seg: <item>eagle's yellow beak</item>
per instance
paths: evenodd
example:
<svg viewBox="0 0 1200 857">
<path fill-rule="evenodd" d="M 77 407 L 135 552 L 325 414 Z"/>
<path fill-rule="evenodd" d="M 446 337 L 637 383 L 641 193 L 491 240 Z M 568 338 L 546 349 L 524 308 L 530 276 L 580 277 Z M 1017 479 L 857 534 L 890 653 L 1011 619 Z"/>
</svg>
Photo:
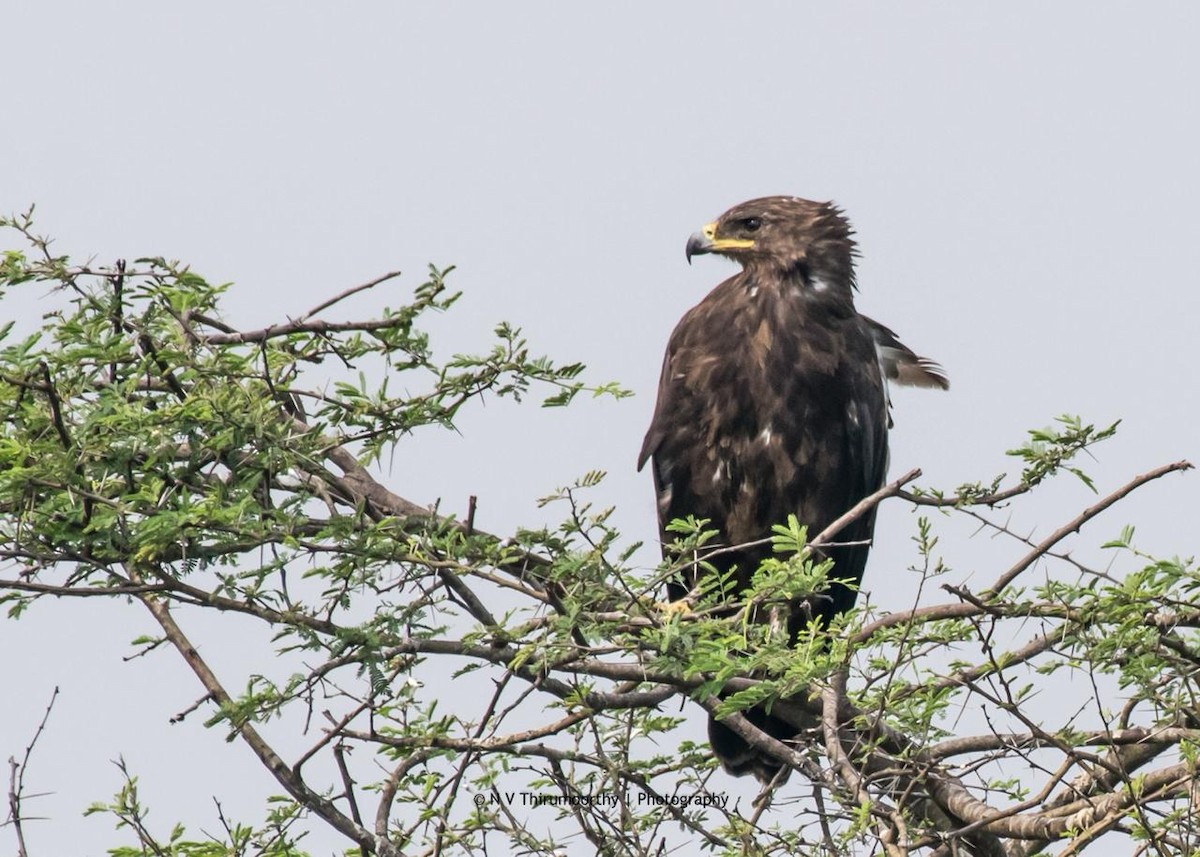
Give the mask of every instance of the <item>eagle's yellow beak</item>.
<svg viewBox="0 0 1200 857">
<path fill-rule="evenodd" d="M 712 253 L 721 253 L 736 250 L 752 249 L 755 245 L 754 240 L 750 239 L 720 238 L 716 237 L 717 223 L 713 222 L 704 226 L 701 230 L 690 237 L 685 248 L 686 257 L 690 265 L 691 256 Z"/>
</svg>

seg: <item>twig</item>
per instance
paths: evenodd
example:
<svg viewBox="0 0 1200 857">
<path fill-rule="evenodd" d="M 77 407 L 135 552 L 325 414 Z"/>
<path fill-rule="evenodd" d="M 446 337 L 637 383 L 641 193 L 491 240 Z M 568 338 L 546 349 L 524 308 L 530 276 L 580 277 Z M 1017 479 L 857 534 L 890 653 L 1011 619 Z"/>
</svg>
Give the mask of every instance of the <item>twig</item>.
<svg viewBox="0 0 1200 857">
<path fill-rule="evenodd" d="M 126 263 L 124 259 L 118 259 L 115 265 L 117 273 L 112 279 L 113 285 L 113 333 L 119 337 L 123 330 L 124 322 L 123 290 L 125 281 Z M 109 364 L 109 379 L 111 383 L 116 384 L 118 376 L 118 364 L 114 362 Z"/>
<path fill-rule="evenodd" d="M 186 719 L 186 717 L 198 709 L 205 703 L 211 699 L 211 695 L 206 693 L 189 706 L 173 716 L 169 719 L 169 723 L 174 724 L 182 722 Z"/>
<path fill-rule="evenodd" d="M 207 334 L 203 336 L 205 342 L 212 345 L 221 345 L 255 343 L 299 333 L 309 333 L 321 335 L 342 332 L 354 332 L 371 333 L 403 327 L 410 323 L 406 318 L 395 318 L 364 321 L 328 322 L 320 320 L 296 321 L 273 325 L 255 330 L 227 333 Z"/>
<path fill-rule="evenodd" d="M 69 452 L 72 448 L 73 444 L 65 424 L 62 413 L 61 404 L 46 362 L 42 359 L 38 365 L 44 379 L 44 386 L 42 390 L 46 395 L 50 406 L 52 421 L 64 450 Z"/>
<path fill-rule="evenodd" d="M 381 789 L 375 821 L 375 835 L 381 839 L 388 839 L 391 808 L 395 800 L 396 792 L 401 781 L 412 769 L 425 762 L 435 754 L 435 750 L 431 747 L 417 750 L 399 764 L 391 773 Z"/>
<path fill-rule="evenodd" d="M 1174 463 L 1162 466 L 1135 477 L 1123 486 L 1084 510 L 1037 545 L 1025 556 L 999 577 L 990 588 L 991 593 L 1000 593 L 1018 576 L 1046 553 L 1056 544 L 1071 533 L 1076 532 L 1086 523 L 1141 486 L 1170 473 L 1192 469 L 1193 465 L 1185 459 Z"/>
<path fill-rule="evenodd" d="M 33 737 L 25 749 L 20 763 L 14 758 L 9 758 L 10 772 L 10 782 L 8 795 L 9 811 L 8 823 L 13 825 L 17 841 L 17 857 L 27 857 L 28 852 L 24 837 L 21 803 L 24 796 L 24 778 L 33 751 L 45 729 L 50 715 L 59 694 L 59 689 L 56 685 Z"/>
<path fill-rule="evenodd" d="M 815 547 L 824 545 L 849 524 L 860 518 L 888 497 L 899 495 L 903 486 L 921 476 L 922 472 L 919 468 L 914 468 L 898 479 L 880 488 L 860 501 L 826 527 L 814 538 L 809 540 L 809 546 Z"/>
<path fill-rule="evenodd" d="M 807 547 L 845 547 L 871 544 L 869 540 L 857 540 L 841 542 L 831 541 L 834 536 L 851 523 L 863 516 L 885 499 L 899 495 L 901 487 L 922 475 L 920 469 L 913 469 L 897 480 L 886 485 L 864 498 L 828 525 L 816 536 L 808 540 Z M 763 538 L 731 545 L 724 545 L 700 552 L 699 559 L 708 561 L 723 555 L 769 544 L 773 541 L 773 537 L 769 536 Z M 696 560 L 689 560 L 677 569 L 669 569 L 668 576 L 693 565 Z"/>
<path fill-rule="evenodd" d="M 390 280 L 401 276 L 401 271 L 392 271 L 361 284 L 350 288 L 317 305 L 299 318 L 297 322 L 304 322 L 310 319 L 318 313 L 358 293 L 365 291 Z"/>
<path fill-rule="evenodd" d="M 354 791 L 354 784 L 348 769 L 345 758 L 346 747 L 344 743 L 339 741 L 333 748 L 333 752 L 342 781 L 346 798 L 348 802 L 353 820 L 361 827 L 362 821 Z M 369 850 L 364 843 L 359 843 L 361 857 L 369 857 Z"/>
</svg>

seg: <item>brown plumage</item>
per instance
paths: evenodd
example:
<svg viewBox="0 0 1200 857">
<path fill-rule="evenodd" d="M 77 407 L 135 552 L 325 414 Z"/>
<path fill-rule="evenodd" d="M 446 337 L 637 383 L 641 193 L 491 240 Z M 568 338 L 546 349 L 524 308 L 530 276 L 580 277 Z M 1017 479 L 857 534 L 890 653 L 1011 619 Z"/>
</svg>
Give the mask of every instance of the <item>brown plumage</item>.
<svg viewBox="0 0 1200 857">
<path fill-rule="evenodd" d="M 719 285 L 678 323 L 667 346 L 655 413 L 639 456 L 639 469 L 651 459 L 664 542 L 668 522 L 691 515 L 710 520 L 722 548 L 762 540 L 792 513 L 815 534 L 885 482 L 889 402 L 885 381 L 947 389 L 948 381 L 937 364 L 913 354 L 889 329 L 855 311 L 854 243 L 849 223 L 834 205 L 789 197 L 767 197 L 736 206 L 688 240 L 687 256 L 713 252 L 739 261 L 743 270 Z M 756 752 L 720 722 L 710 720 L 710 742 L 726 771 L 769 781 L 781 766 Z M 835 577 L 861 582 L 874 524 L 873 512 L 840 532 L 838 541 L 865 544 L 830 548 Z M 793 605 L 788 626 L 793 637 L 810 618 L 824 623 L 854 605 L 855 590 L 839 584 L 809 603 Z M 771 554 L 770 544 L 725 552 L 711 560 L 721 572 L 736 567 L 737 586 L 745 588 L 760 562 Z M 756 709 L 746 716 L 779 738 L 792 737 L 787 726 Z M 669 598 L 679 600 L 695 585 L 698 565 L 689 578 L 668 583 Z"/>
</svg>

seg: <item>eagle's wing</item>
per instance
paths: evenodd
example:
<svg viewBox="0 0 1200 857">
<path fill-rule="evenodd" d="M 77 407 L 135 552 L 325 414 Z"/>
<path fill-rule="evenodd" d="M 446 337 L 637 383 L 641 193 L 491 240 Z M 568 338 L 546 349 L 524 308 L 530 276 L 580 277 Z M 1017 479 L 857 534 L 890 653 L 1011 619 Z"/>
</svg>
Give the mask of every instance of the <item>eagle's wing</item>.
<svg viewBox="0 0 1200 857">
<path fill-rule="evenodd" d="M 670 382 L 670 371 L 672 355 L 672 351 L 669 346 L 665 354 L 661 371 L 654 414 L 644 439 L 637 461 L 637 470 L 641 471 L 650 457 L 654 454 L 664 437 L 665 431 L 663 422 L 665 414 L 670 411 L 669 399 L 672 393 L 673 386 Z"/>
<path fill-rule="evenodd" d="M 875 342 L 877 354 L 884 377 L 888 380 L 901 385 L 931 388 L 949 389 L 949 380 L 943 368 L 936 362 L 919 356 L 898 340 L 896 334 L 889 328 L 865 316 L 861 316 L 870 331 Z"/>
</svg>

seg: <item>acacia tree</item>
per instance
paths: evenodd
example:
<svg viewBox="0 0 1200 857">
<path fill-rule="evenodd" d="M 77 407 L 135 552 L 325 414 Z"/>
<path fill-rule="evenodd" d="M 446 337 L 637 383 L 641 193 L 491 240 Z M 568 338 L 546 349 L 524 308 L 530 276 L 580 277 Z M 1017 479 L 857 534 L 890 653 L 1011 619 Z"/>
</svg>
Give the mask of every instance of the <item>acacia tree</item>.
<svg viewBox="0 0 1200 857">
<path fill-rule="evenodd" d="M 131 836 L 122 854 L 299 855 L 302 830 L 324 823 L 360 854 L 589 853 L 851 854 L 1074 854 L 1105 838 L 1134 853 L 1192 854 L 1200 847 L 1196 670 L 1200 660 L 1195 564 L 1138 554 L 1128 530 L 1104 546 L 1136 556 L 1138 569 L 1119 578 L 1064 553 L 1063 541 L 1135 490 L 1189 464 L 1171 463 L 1131 479 L 1035 542 L 1004 524 L 1013 507 L 1050 478 L 1084 478 L 1076 457 L 1113 433 L 1067 417 L 1017 450 L 1023 473 L 941 492 L 913 487 L 916 471 L 889 484 L 819 535 L 780 521 L 775 553 L 733 605 L 717 586 L 673 610 L 657 603 L 662 584 L 713 538 L 703 521 L 677 521 L 676 560 L 645 569 L 595 502 L 601 475 L 592 472 L 547 501 L 564 509 L 561 525 L 494 536 L 394 492 L 372 467 L 422 426 L 452 428 L 461 409 L 482 396 L 537 397 L 563 407 L 582 393 L 621 396 L 619 387 L 582 381 L 583 366 L 532 357 L 518 329 L 502 324 L 486 353 L 438 360 L 420 322 L 454 304 L 444 271 L 433 269 L 408 302 L 365 320 L 338 320 L 343 300 L 398 277 L 388 273 L 265 329 L 238 330 L 217 311 L 224 289 L 163 258 L 95 268 L 54 255 L 27 215 L 2 220 L 18 248 L 5 253 L 0 289 L 53 285 L 56 304 L 38 333 L 0 342 L 0 599 L 13 621 L 46 596 L 137 601 L 161 632 L 132 646 L 175 658 L 196 677 L 213 740 L 234 737 L 272 774 L 282 791 L 259 824 L 225 823 L 222 836 L 151 829 L 132 772 L 114 798 L 96 805 Z M 821 589 L 836 572 L 811 552 L 880 501 L 917 506 L 921 605 L 886 614 L 867 606 L 792 643 L 746 617 Z M 754 799 L 728 799 L 732 783 L 680 725 L 708 710 L 786 765 L 787 774 Z M 974 590 L 959 583 L 938 550 L 935 523 L 959 514 L 1023 547 L 1015 565 L 975 571 L 991 582 Z M 197 611 L 220 611 L 222 623 L 268 625 L 275 647 L 247 653 L 243 674 L 221 674 L 200 654 L 188 628 Z M 1091 695 L 1075 708 L 1039 710 L 1035 690 L 1062 673 L 1082 677 Z M 7 825 L 26 855 L 23 759 L 12 760 Z M 795 724 L 800 737 L 785 744 L 758 730 L 740 712 L 759 704 Z M 287 755 L 268 734 L 283 734 L 307 747 Z M 345 380 L 317 387 L 312 370 L 343 373 Z"/>
</svg>

